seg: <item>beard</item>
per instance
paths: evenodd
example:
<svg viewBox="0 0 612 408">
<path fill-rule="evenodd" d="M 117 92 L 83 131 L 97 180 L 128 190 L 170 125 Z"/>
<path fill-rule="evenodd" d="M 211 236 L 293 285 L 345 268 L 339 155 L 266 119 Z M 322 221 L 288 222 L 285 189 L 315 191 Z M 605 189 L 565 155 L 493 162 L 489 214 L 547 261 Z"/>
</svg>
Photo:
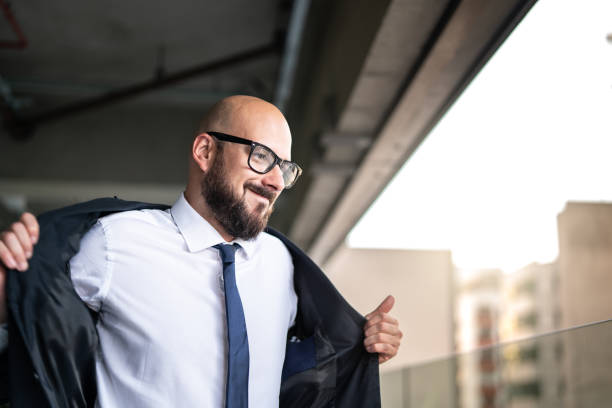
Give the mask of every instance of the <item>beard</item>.
<svg viewBox="0 0 612 408">
<path fill-rule="evenodd" d="M 244 183 L 244 190 L 249 189 L 271 201 L 266 211 L 266 204 L 260 203 L 249 213 L 244 196 L 240 197 L 235 193 L 227 180 L 227 171 L 222 154 L 218 154 L 215 158 L 210 170 L 204 175 L 201 186 L 201 193 L 205 201 L 211 210 L 213 216 L 231 237 L 249 240 L 255 238 L 267 225 L 268 220 L 273 210 L 273 201 L 276 195 L 273 191 L 250 182 Z"/>
</svg>

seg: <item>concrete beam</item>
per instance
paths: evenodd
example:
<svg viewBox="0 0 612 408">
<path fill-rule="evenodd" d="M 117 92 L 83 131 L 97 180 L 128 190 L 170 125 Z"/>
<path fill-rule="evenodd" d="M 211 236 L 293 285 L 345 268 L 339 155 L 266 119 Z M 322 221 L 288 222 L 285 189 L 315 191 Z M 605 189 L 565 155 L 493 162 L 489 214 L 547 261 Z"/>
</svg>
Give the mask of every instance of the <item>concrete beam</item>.
<svg viewBox="0 0 612 408">
<path fill-rule="evenodd" d="M 316 262 L 323 263 L 343 241 L 350 230 L 447 110 L 535 2 L 534 0 L 507 0 L 491 2 L 487 0 L 466 0 L 459 3 L 425 59 L 397 102 L 380 131 L 377 139 L 352 179 L 308 250 Z M 398 1 L 392 3 L 388 13 L 393 13 L 393 7 L 404 2 Z"/>
</svg>

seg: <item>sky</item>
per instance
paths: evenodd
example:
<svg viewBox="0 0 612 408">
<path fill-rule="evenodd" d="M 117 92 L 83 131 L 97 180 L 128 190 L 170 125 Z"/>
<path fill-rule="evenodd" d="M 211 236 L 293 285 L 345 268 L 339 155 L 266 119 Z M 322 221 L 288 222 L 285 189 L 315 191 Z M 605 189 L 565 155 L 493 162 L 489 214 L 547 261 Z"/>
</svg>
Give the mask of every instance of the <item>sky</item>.
<svg viewBox="0 0 612 408">
<path fill-rule="evenodd" d="M 346 241 L 349 247 L 425 249 L 451 249 L 455 266 L 463 269 L 498 268 L 511 272 L 532 262 L 553 262 L 558 254 L 556 218 L 568 201 L 612 202 L 612 43 L 605 38 L 612 32 L 612 0 L 540 0 L 536 4 L 398 173 L 349 234 Z"/>
</svg>

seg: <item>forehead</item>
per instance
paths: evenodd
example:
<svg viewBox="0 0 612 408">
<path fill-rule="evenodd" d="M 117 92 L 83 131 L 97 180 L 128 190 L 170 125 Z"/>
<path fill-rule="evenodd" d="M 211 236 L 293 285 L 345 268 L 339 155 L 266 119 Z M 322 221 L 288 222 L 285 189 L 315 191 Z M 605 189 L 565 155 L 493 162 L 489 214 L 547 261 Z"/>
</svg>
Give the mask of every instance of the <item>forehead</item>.
<svg viewBox="0 0 612 408">
<path fill-rule="evenodd" d="M 262 144 L 273 150 L 281 159 L 290 160 L 291 156 L 291 136 L 288 124 L 281 113 L 275 107 L 271 106 L 253 106 L 240 109 L 232 122 L 233 134 Z"/>
</svg>

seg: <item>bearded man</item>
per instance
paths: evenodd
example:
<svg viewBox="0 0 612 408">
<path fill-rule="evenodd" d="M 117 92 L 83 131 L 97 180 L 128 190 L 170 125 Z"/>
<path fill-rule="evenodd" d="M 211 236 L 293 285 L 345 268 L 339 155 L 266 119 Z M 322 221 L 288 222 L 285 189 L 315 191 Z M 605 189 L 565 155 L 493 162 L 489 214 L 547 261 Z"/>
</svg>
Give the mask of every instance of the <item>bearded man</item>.
<svg viewBox="0 0 612 408">
<path fill-rule="evenodd" d="M 378 383 L 378 364 L 396 355 L 401 335 L 396 320 L 387 314 L 394 300 L 388 298 L 365 320 L 343 300 L 327 279 L 307 256 L 279 232 L 265 229 L 276 199 L 285 188 L 291 188 L 302 172 L 298 165 L 290 161 L 291 139 L 289 127 L 281 112 L 270 103 L 249 96 L 233 96 L 216 103 L 203 119 L 192 146 L 187 187 L 172 207 L 107 199 L 96 200 L 41 215 L 40 226 L 31 215 L 25 215 L 0 239 L 0 258 L 7 268 L 28 272 L 10 271 L 7 276 L 7 306 L 2 298 L 1 321 L 8 314 L 10 340 L 8 354 L 12 406 L 39 406 L 162 407 L 166 406 L 245 407 L 328 407 L 379 406 L 380 402 Z M 0 270 L 0 293 L 4 295 L 4 270 Z"/>
</svg>

